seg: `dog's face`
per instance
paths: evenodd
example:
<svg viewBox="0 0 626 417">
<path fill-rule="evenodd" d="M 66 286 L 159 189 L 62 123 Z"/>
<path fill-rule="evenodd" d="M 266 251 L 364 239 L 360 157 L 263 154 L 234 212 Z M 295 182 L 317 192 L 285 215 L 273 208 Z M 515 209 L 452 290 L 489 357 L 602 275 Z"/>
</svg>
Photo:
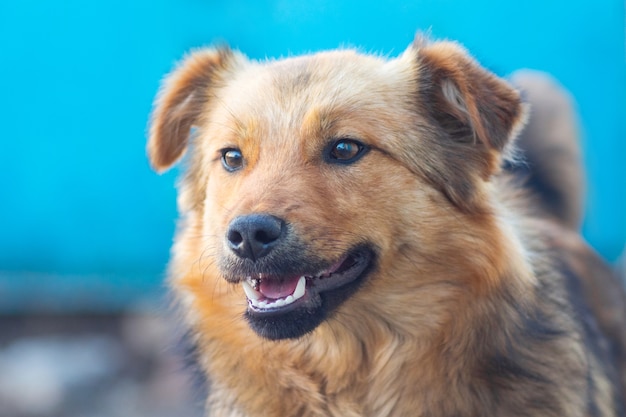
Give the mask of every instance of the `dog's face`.
<svg viewBox="0 0 626 417">
<path fill-rule="evenodd" d="M 332 317 L 340 309 L 348 309 L 354 314 L 378 314 L 380 304 L 388 304 L 405 294 L 410 287 L 427 286 L 440 269 L 476 267 L 482 262 L 469 258 L 464 264 L 459 239 L 474 240 L 474 230 L 455 230 L 472 225 L 489 229 L 484 220 L 489 210 L 488 181 L 499 164 L 500 153 L 523 117 L 517 93 L 475 64 L 460 48 L 453 44 L 415 45 L 397 59 L 386 60 L 349 51 L 339 51 L 264 63 L 251 62 L 228 50 L 196 52 L 169 77 L 156 104 L 149 146 L 151 161 L 159 171 L 172 165 L 186 150 L 190 130 L 194 125 L 188 174 L 182 185 L 181 208 L 195 217 L 202 239 L 196 241 L 220 273 L 218 278 L 242 286 L 247 300 L 246 318 L 257 334 L 270 339 L 296 338 L 304 335 Z M 426 310 L 429 302 L 417 300 Z M 448 265 L 455 256 L 457 267 Z"/>
</svg>

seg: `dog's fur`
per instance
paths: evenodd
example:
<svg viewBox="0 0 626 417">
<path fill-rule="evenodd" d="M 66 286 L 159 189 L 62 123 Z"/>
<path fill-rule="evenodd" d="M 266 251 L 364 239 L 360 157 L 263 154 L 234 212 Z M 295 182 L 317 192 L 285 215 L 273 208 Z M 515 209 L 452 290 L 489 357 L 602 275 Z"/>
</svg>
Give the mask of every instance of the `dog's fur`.
<svg viewBox="0 0 626 417">
<path fill-rule="evenodd" d="M 180 182 L 179 206 L 182 216 L 170 266 L 171 283 L 198 345 L 199 362 L 211 381 L 207 407 L 209 416 L 427 416 L 431 417 L 520 416 L 624 416 L 625 314 L 622 290 L 608 269 L 578 235 L 581 197 L 580 166 L 573 111 L 562 90 L 539 74 L 521 74 L 514 80 L 519 90 L 480 67 L 459 45 L 449 42 L 429 43 L 418 38 L 399 58 L 389 59 L 343 50 L 266 62 L 253 62 L 227 48 L 195 51 L 166 79 L 155 105 L 148 144 L 149 158 L 157 171 L 166 170 L 188 152 L 186 174 Z M 327 269 L 357 247 L 362 273 L 342 291 L 321 292 L 293 311 L 257 315 L 246 300 L 241 281 L 249 276 L 276 281 Z M 270 252 L 246 257 L 232 249 L 231 229 L 238 218 L 267 213 L 280 221 L 282 235 Z M 364 146 L 359 157 L 339 163 L 330 149 L 340 139 L 358 140 Z M 230 171 L 223 164 L 224 153 L 233 149 L 240 151 L 244 162 Z M 521 152 L 513 152 L 512 140 L 521 130 L 529 113 L 530 121 L 520 140 Z"/>
</svg>

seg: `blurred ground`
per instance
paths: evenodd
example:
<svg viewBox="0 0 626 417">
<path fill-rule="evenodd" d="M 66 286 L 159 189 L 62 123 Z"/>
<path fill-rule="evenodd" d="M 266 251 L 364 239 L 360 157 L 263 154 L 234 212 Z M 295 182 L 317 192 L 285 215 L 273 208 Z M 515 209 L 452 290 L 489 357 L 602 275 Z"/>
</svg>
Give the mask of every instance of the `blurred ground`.
<svg viewBox="0 0 626 417">
<path fill-rule="evenodd" d="M 0 316 L 0 417 L 193 417 L 202 415 L 202 398 L 189 369 L 184 366 L 184 353 L 175 340 L 181 335 L 164 318 L 146 314 L 129 315 L 53 316 Z"/>
</svg>

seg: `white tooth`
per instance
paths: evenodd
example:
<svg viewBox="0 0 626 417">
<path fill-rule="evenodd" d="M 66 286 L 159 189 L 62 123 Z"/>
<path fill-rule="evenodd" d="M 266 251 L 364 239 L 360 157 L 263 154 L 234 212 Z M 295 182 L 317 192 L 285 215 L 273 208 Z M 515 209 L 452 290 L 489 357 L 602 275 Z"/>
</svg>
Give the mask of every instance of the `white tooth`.
<svg viewBox="0 0 626 417">
<path fill-rule="evenodd" d="M 270 306 L 273 307 L 281 307 L 285 305 L 285 301 L 282 299 L 278 299 Z"/>
<path fill-rule="evenodd" d="M 292 295 L 293 297 L 293 301 L 300 299 L 305 293 L 306 282 L 306 278 L 303 276 L 301 276 L 295 289 Z"/>
<path fill-rule="evenodd" d="M 290 295 L 284 299 L 285 303 L 286 304 L 290 304 L 294 301 L 294 297 L 291 295 Z"/>
<path fill-rule="evenodd" d="M 247 279 L 246 279 L 242 281 L 242 286 L 245 293 L 248 299 L 254 302 L 255 301 L 259 300 L 259 293 L 255 290 Z"/>
<path fill-rule="evenodd" d="M 258 307 L 265 308 L 269 305 L 268 304 L 266 301 L 262 301 L 258 303 Z"/>
</svg>

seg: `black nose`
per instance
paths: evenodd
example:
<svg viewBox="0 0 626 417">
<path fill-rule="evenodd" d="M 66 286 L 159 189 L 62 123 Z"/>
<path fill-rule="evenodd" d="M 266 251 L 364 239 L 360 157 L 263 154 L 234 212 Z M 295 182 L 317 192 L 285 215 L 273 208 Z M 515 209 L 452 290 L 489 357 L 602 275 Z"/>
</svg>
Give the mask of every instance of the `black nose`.
<svg viewBox="0 0 626 417">
<path fill-rule="evenodd" d="M 227 241 L 229 246 L 234 253 L 243 258 L 247 258 L 254 261 L 268 254 L 272 249 L 278 243 L 285 233 L 285 225 L 284 221 L 276 217 L 265 214 L 254 214 L 235 218 L 231 223 L 227 232 Z"/>
</svg>

